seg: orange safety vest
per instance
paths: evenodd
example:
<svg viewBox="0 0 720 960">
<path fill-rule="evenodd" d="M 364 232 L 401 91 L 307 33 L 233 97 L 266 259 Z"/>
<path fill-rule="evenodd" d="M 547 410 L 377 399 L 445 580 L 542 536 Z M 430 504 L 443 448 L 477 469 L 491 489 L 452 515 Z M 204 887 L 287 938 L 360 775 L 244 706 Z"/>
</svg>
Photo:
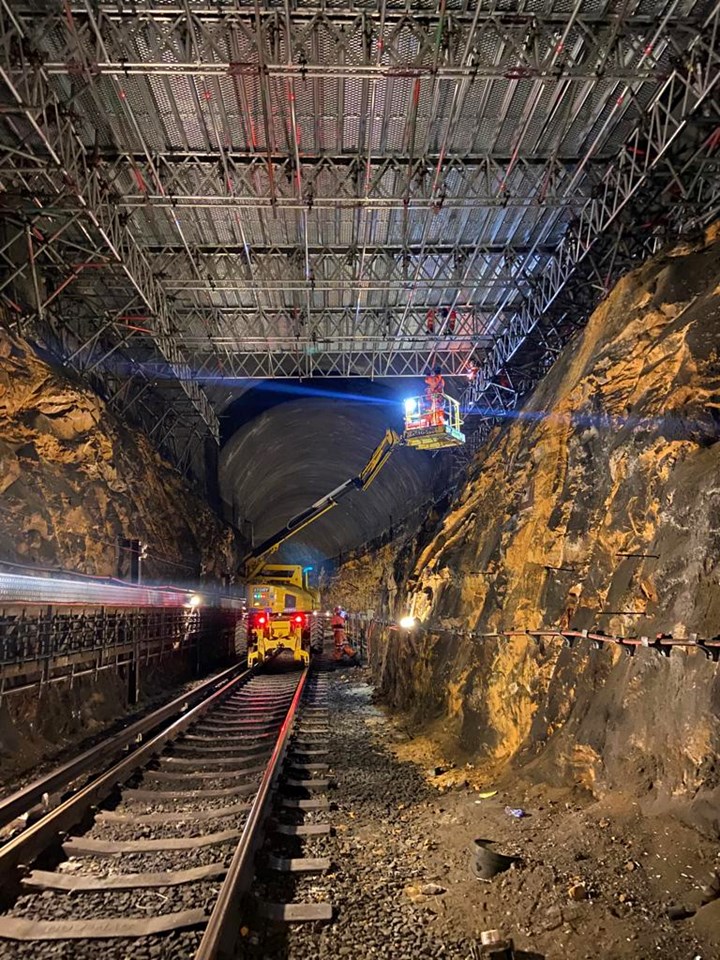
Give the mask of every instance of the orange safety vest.
<svg viewBox="0 0 720 960">
<path fill-rule="evenodd" d="M 425 382 L 428 386 L 428 393 L 435 395 L 443 395 L 445 387 L 444 378 L 440 375 L 433 375 L 426 378 Z"/>
</svg>

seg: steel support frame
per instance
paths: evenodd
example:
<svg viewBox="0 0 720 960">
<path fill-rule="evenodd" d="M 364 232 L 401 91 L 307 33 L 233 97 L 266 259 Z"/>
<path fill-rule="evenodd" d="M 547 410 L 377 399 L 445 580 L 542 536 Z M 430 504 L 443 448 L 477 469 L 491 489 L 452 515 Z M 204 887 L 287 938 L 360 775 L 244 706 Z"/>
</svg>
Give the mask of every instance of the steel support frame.
<svg viewBox="0 0 720 960">
<path fill-rule="evenodd" d="M 259 3 L 254 14 L 207 2 L 158 6 L 140 0 L 125 12 L 109 2 L 90 5 L 71 0 L 62 11 L 14 1 L 11 9 L 37 41 L 72 17 L 73 29 L 61 58 L 29 66 L 3 43 L 4 63 L 19 91 L 33 93 L 29 103 L 53 102 L 49 118 L 60 117 L 58 137 L 71 136 L 68 152 L 102 218 L 93 231 L 110 223 L 111 255 L 127 253 L 149 316 L 158 297 L 169 335 L 195 349 L 202 376 L 208 380 L 249 376 L 418 376 L 437 361 L 457 376 L 488 351 L 487 333 L 503 330 L 465 401 L 511 409 L 532 378 L 505 388 L 491 379 L 514 362 L 529 333 L 541 334 L 544 358 L 556 356 L 567 325 L 564 315 L 542 328 L 558 311 L 561 291 L 582 264 L 600 294 L 624 259 L 599 247 L 650 172 L 674 183 L 707 182 L 697 168 L 679 170 L 668 161 L 667 148 L 685 126 L 665 130 L 660 100 L 674 113 L 686 87 L 703 85 L 687 71 L 717 69 L 717 58 L 703 65 L 702 44 L 713 50 L 717 29 L 717 7 L 704 23 L 677 13 L 678 3 L 668 0 L 654 17 L 585 14 L 579 2 L 572 13 L 537 15 L 482 11 L 425 11 L 417 18 L 379 2 L 375 8 L 329 10 L 304 3 L 270 9 Z M 566 81 L 583 90 L 598 79 L 617 82 L 618 95 L 602 130 L 581 157 L 534 157 L 522 124 L 513 155 L 462 156 L 443 149 L 435 155 L 375 156 L 370 145 L 353 155 L 300 153 L 295 121 L 285 130 L 287 153 L 280 152 L 273 130 L 250 153 L 219 145 L 217 152 L 135 153 L 103 149 L 92 154 L 90 172 L 70 114 L 60 112 L 47 87 L 77 80 L 72 99 L 109 76 L 121 97 L 124 78 L 193 76 L 198 110 L 208 127 L 209 104 L 221 101 L 220 81 L 298 88 L 315 77 L 349 78 L 363 82 L 362 121 L 372 127 L 375 101 L 368 91 L 382 76 L 416 84 L 461 84 L 501 78 L 508 86 L 505 104 L 524 80 L 534 83 L 522 119 L 528 124 L 544 85 Z M 261 301 L 254 276 L 274 273 L 289 253 L 269 247 L 262 253 L 242 229 L 233 270 L 233 290 L 223 289 L 216 274 L 178 230 L 185 254 L 174 253 L 168 280 L 182 278 L 183 300 L 167 305 L 155 251 L 142 251 L 155 210 L 177 222 L 176 207 L 198 210 L 296 209 L 299 247 L 286 272 L 288 301 L 278 308 Z M 509 248 L 501 261 L 486 256 L 484 240 L 458 254 L 432 242 L 433 218 L 445 208 L 487 206 L 489 216 L 505 206 L 519 215 L 535 206 L 563 215 L 584 201 L 581 215 L 553 257 L 542 246 L 554 232 L 546 217 L 528 250 Z M 37 195 L 77 205 L 88 220 L 75 177 L 61 181 L 57 163 L 20 142 L 0 171 L 21 173 Z M 423 213 L 422 243 L 404 243 L 392 254 L 367 242 L 364 213 L 374 208 Z M 308 237 L 307 214 L 323 206 L 358 210 L 354 249 L 314 248 Z M 658 128 L 648 141 L 667 144 L 645 152 L 639 129 L 608 171 L 605 134 L 617 120 L 641 116 L 656 85 L 650 109 Z M 427 306 L 442 304 L 457 310 L 456 343 L 427 336 Z M 356 310 L 317 301 L 346 285 L 359 288 Z M 140 395 L 153 389 L 141 377 L 110 391 L 120 404 L 132 403 L 132 386 L 138 382 Z M 150 63 L 135 63 L 130 54 L 136 39 L 152 35 Z M 380 309 L 360 301 L 376 281 L 393 302 Z M 173 440 L 175 411 L 154 424 L 153 439 Z M 95 320 L 88 311 L 85 338 L 99 349 L 89 359 L 103 358 Z M 202 438 L 189 426 L 181 456 L 189 459 Z M 481 277 L 505 295 L 487 304 Z M 332 62 L 320 62 L 321 38 L 330 39 Z M 705 190 L 704 200 L 716 210 L 718 190 Z M 17 111 L 32 122 L 26 102 Z"/>
<path fill-rule="evenodd" d="M 230 210 L 297 209 L 350 209 L 400 210 L 407 208 L 422 210 L 523 207 L 576 207 L 586 200 L 594 182 L 599 181 L 599 164 L 590 165 L 596 176 L 579 183 L 573 180 L 573 172 L 582 160 L 551 157 L 531 159 L 489 155 L 478 157 L 452 155 L 417 157 L 410 162 L 402 156 L 373 157 L 368 162 L 359 156 L 280 157 L 273 160 L 273 177 L 271 182 L 265 156 L 237 157 L 229 151 L 227 161 L 232 187 L 229 191 L 226 172 L 213 161 L 192 153 L 180 159 L 162 156 L 155 164 L 164 192 L 154 190 L 143 157 L 124 155 L 103 162 L 104 174 L 122 195 L 121 205 L 129 210 L 164 209 Z M 299 174 L 304 188 L 299 196 L 295 185 Z M 435 177 L 439 163 L 442 171 L 440 178 Z M 512 176 L 506 174 L 512 160 Z"/>
<path fill-rule="evenodd" d="M 253 352 L 264 349 L 294 352 L 300 347 L 314 350 L 331 347 L 336 350 L 370 348 L 379 352 L 392 350 L 397 342 L 402 343 L 405 350 L 427 350 L 442 344 L 442 350 L 451 349 L 454 342 L 464 350 L 470 344 L 487 347 L 492 341 L 490 318 L 496 314 L 462 303 L 451 312 L 447 307 L 435 311 L 433 333 L 428 332 L 428 310 L 424 308 L 411 309 L 402 319 L 400 309 L 364 309 L 357 316 L 351 307 L 314 309 L 309 315 L 302 309 L 261 312 L 235 307 L 220 309 L 223 321 L 215 333 L 207 334 L 208 318 L 212 316 L 205 308 L 189 306 L 184 309 L 178 302 L 178 309 L 186 331 L 185 342 L 194 348 Z"/>
<path fill-rule="evenodd" d="M 549 82 L 565 77 L 643 81 L 655 76 L 657 51 L 647 48 L 659 22 L 664 23 L 677 53 L 682 53 L 695 35 L 697 23 L 676 11 L 678 4 L 669 1 L 658 12 L 658 17 L 584 12 L 580 3 L 574 13 L 549 14 L 484 10 L 427 9 L 418 15 L 407 10 L 388 9 L 379 1 L 374 8 L 345 8 L 330 11 L 318 4 L 293 3 L 291 19 L 278 7 L 223 8 L 207 0 L 189 6 L 182 4 L 156 6 L 151 2 L 138 2 L 123 10 L 110 3 L 96 4 L 93 13 L 105 43 L 99 43 L 85 4 L 68 2 L 66 10 L 39 11 L 30 4 L 17 4 L 23 16 L 32 17 L 35 32 L 47 32 L 70 15 L 97 74 L 174 76 L 295 78 L 301 81 L 316 77 L 368 79 L 387 76 L 485 80 L 537 78 Z M 48 73 L 67 74 L 82 69 L 71 46 L 47 63 Z M 138 45 L 156 51 L 157 60 L 149 63 L 137 56 Z M 330 52 L 333 62 L 328 62 L 319 51 Z M 226 42 L 229 31 L 233 38 L 230 50 Z M 280 52 L 293 51 L 289 59 Z M 190 32 L 195 43 L 186 43 Z"/>
<path fill-rule="evenodd" d="M 69 192 L 96 242 L 99 255 L 108 250 L 114 261 L 118 263 L 152 315 L 155 327 L 152 339 L 213 438 L 219 443 L 219 421 L 207 397 L 194 380 L 186 357 L 176 337 L 177 323 L 167 302 L 161 285 L 155 277 L 147 260 L 128 231 L 126 222 L 107 185 L 99 175 L 93 159 L 77 134 L 71 114 L 63 106 L 52 89 L 44 68 L 38 61 L 28 61 L 23 53 L 28 37 L 27 29 L 7 0 L 0 0 L 0 58 L 0 77 L 17 109 L 27 124 L 35 143 L 32 147 L 28 137 L 22 145 L 25 151 L 35 154 L 38 148 L 45 151 L 52 161 L 52 167 L 45 166 L 46 187 L 54 191 L 56 196 L 63 197 Z"/>
<path fill-rule="evenodd" d="M 177 291 L 262 291 L 304 289 L 309 284 L 312 291 L 345 290 L 349 284 L 359 284 L 367 291 L 385 289 L 401 295 L 410 281 L 424 289 L 453 287 L 460 302 L 474 289 L 489 286 L 499 291 L 506 286 L 516 286 L 522 275 L 522 268 L 541 270 L 554 251 L 546 247 L 526 248 L 428 244 L 424 247 L 379 246 L 366 248 L 363 269 L 360 274 L 362 256 L 356 248 L 342 250 L 325 246 L 310 247 L 311 277 L 306 279 L 304 251 L 296 247 L 253 248 L 250 253 L 251 276 L 247 276 L 247 257 L 245 252 L 224 252 L 220 246 L 207 252 L 193 249 L 190 255 L 201 266 L 202 280 L 190 275 L 188 253 L 158 250 L 153 255 L 153 263 L 165 279 L 165 289 Z M 471 257 L 474 261 L 472 276 L 462 277 Z"/>
<path fill-rule="evenodd" d="M 156 448 L 193 482 L 201 481 L 194 468 L 193 454 L 198 444 L 198 422 L 196 409 L 169 371 L 162 393 L 157 388 L 163 373 L 158 370 L 157 353 L 147 350 L 147 364 L 137 355 L 138 345 L 132 342 L 141 335 L 122 326 L 121 315 L 132 311 L 134 302 L 140 302 L 137 296 L 120 308 L 110 313 L 84 300 L 73 301 L 77 309 L 71 312 L 64 304 L 62 318 L 50 313 L 42 324 L 36 316 L 24 317 L 19 325 L 24 334 L 46 346 L 54 354 L 63 358 L 62 363 L 91 385 L 122 422 L 132 418 L 155 443 Z M 161 443 L 156 437 L 157 425 L 162 420 L 166 427 Z M 204 438 L 206 431 L 201 430 L 199 436 Z M 122 369 L 122 375 L 117 372 L 118 364 Z M 115 330 L 114 338 L 107 335 Z"/>
<path fill-rule="evenodd" d="M 158 401 L 163 399 L 154 395 L 156 381 L 151 371 L 157 367 L 157 355 L 151 347 L 148 366 L 138 360 L 135 343 L 129 351 L 130 340 L 141 336 L 134 330 L 122 325 L 121 319 L 142 303 L 136 291 L 116 309 L 107 309 L 114 297 L 98 289 L 96 298 L 82 297 L 72 301 L 74 309 L 68 309 L 68 303 L 64 302 L 61 316 L 57 311 L 57 304 L 46 301 L 37 313 L 21 314 L 20 307 L 1 292 L 10 307 L 9 317 L 14 316 L 18 331 L 43 345 L 62 360 L 62 364 L 85 380 L 103 397 L 109 408 L 123 420 L 129 415 L 149 434 L 159 419 Z M 192 460 L 188 447 L 194 433 L 193 425 L 197 420 L 195 409 L 178 385 L 177 398 L 167 410 L 175 429 L 158 449 L 193 480 L 197 479 L 188 468 Z M 67 272 L 68 266 L 58 245 L 54 242 L 45 245 L 43 252 L 47 263 Z M 129 373 L 121 377 L 114 372 L 118 360 Z M 68 241 L 68 247 L 77 251 L 81 247 Z M 22 227 L 17 236 L 22 236 Z"/>
<path fill-rule="evenodd" d="M 253 351 L 242 350 L 234 351 L 223 363 L 220 372 L 215 371 L 216 354 L 203 357 L 201 350 L 197 353 L 198 378 L 208 383 L 232 384 L 233 380 L 252 379 L 302 379 L 315 377 L 364 378 L 400 378 L 423 377 L 436 365 L 440 365 L 447 377 L 466 376 L 469 359 L 475 355 L 476 345 L 472 342 L 453 341 L 428 346 L 426 342 L 417 345 L 412 349 L 398 349 L 394 344 L 390 351 L 386 344 L 376 350 L 364 349 L 359 346 L 347 346 L 340 350 L 327 350 L 319 346 L 300 346 L 293 354 L 286 349 L 276 351 L 267 347 Z"/>
<path fill-rule="evenodd" d="M 487 406 L 485 399 L 495 377 L 506 366 L 554 303 L 579 266 L 603 236 L 612 228 L 618 229 L 621 213 L 654 172 L 665 163 L 670 149 L 694 114 L 718 89 L 720 78 L 720 4 L 716 4 L 694 41 L 681 68 L 673 70 L 649 105 L 645 123 L 637 127 L 623 148 L 616 162 L 607 169 L 602 179 L 601 189 L 585 204 L 548 264 L 531 297 L 526 300 L 496 341 L 461 400 L 467 413 L 479 405 Z M 720 110 L 714 102 L 712 106 L 720 125 Z"/>
<path fill-rule="evenodd" d="M 122 422 L 131 417 L 155 443 L 156 448 L 182 473 L 195 483 L 202 480 L 193 468 L 193 454 L 197 445 L 197 412 L 178 385 L 177 394 L 173 399 L 166 393 L 162 395 L 157 392 L 157 382 L 127 350 L 127 341 L 120 339 L 109 343 L 100 358 L 84 363 L 81 358 L 85 347 L 92 346 L 93 338 L 81 343 L 81 334 L 67 318 L 63 316 L 62 325 L 56 324 L 57 332 L 49 330 L 47 324 L 30 323 L 26 330 L 30 337 L 48 345 L 59 357 L 70 353 L 64 364 L 92 386 Z M 131 371 L 123 376 L 114 375 L 109 358 L 116 355 L 121 357 L 126 368 Z M 161 438 L 154 437 L 160 420 L 165 423 L 166 429 Z M 203 430 L 201 436 L 207 435 L 207 431 Z"/>
</svg>

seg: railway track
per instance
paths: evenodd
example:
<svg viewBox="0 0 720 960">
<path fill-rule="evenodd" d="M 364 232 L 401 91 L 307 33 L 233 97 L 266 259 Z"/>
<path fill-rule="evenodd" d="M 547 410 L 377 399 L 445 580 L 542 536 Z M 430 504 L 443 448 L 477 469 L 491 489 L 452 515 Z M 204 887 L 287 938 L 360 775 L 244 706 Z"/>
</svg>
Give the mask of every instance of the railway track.
<svg viewBox="0 0 720 960">
<path fill-rule="evenodd" d="M 259 853 L 270 836 L 277 852 L 265 849 L 260 858 L 265 873 L 298 874 L 327 870 L 329 859 L 287 855 L 305 838 L 330 834 L 330 825 L 317 820 L 328 807 L 324 740 L 328 733 L 323 673 L 287 667 L 280 657 L 261 672 L 247 671 L 232 678 L 87 784 L 0 850 L 0 884 L 9 897 L 0 919 L 0 956 L 4 960 L 107 957 L 211 960 L 235 955 L 242 911 L 250 908 L 270 920 L 330 919 L 332 904 L 248 903 Z M 313 823 L 302 822 L 311 810 Z"/>
</svg>

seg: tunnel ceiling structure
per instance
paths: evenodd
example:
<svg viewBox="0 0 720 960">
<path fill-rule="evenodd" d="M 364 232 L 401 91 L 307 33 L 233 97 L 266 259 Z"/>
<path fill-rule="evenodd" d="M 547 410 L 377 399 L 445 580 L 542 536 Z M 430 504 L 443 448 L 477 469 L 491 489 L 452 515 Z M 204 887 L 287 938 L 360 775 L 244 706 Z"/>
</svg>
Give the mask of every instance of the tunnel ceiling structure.
<svg viewBox="0 0 720 960">
<path fill-rule="evenodd" d="M 132 0 L 0 0 L 0 291 L 5 321 L 39 342 L 99 390 L 121 417 L 144 425 L 156 446 L 188 472 L 207 441 L 219 439 L 219 416 L 247 379 L 313 377 L 416 377 L 439 363 L 478 420 L 516 405 L 620 274 L 671 238 L 704 226 L 718 211 L 720 4 L 703 0 L 441 0 L 437 2 L 282 0 Z"/>
</svg>

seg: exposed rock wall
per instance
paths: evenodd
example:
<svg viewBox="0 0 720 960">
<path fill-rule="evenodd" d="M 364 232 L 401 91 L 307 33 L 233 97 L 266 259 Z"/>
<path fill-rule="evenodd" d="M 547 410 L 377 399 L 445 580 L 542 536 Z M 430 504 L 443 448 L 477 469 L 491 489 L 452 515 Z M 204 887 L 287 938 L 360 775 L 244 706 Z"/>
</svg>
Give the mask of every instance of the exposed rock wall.
<svg viewBox="0 0 720 960">
<path fill-rule="evenodd" d="M 448 746 L 483 760 L 494 774 L 512 764 L 548 781 L 575 781 L 595 791 L 626 790 L 656 806 L 669 804 L 709 830 L 720 830 L 720 669 L 695 652 L 674 651 L 669 660 L 645 649 L 631 659 L 615 648 L 590 652 L 584 641 L 572 652 L 554 638 L 537 645 L 526 637 L 471 639 L 461 632 L 550 627 L 596 628 L 619 635 L 690 634 L 711 637 L 720 632 L 720 450 L 718 424 L 720 405 L 720 243 L 713 234 L 701 248 L 679 249 L 653 260 L 622 280 L 593 315 L 583 335 L 566 350 L 518 417 L 504 427 L 469 471 L 467 485 L 429 544 L 419 549 L 406 579 L 407 548 L 391 576 L 386 568 L 375 595 L 395 614 L 410 606 L 424 626 L 413 638 L 392 633 L 376 664 L 384 693 L 395 706 L 412 710 Z"/>
<path fill-rule="evenodd" d="M 0 559 L 34 565 L 50 565 L 103 576 L 116 574 L 116 543 L 118 537 L 140 538 L 148 547 L 147 578 L 176 582 L 197 577 L 199 572 L 215 577 L 236 572 L 238 554 L 232 529 L 220 522 L 204 501 L 193 493 L 180 474 L 155 452 L 146 436 L 119 423 L 96 394 L 49 366 L 28 345 L 0 330 Z"/>
</svg>

